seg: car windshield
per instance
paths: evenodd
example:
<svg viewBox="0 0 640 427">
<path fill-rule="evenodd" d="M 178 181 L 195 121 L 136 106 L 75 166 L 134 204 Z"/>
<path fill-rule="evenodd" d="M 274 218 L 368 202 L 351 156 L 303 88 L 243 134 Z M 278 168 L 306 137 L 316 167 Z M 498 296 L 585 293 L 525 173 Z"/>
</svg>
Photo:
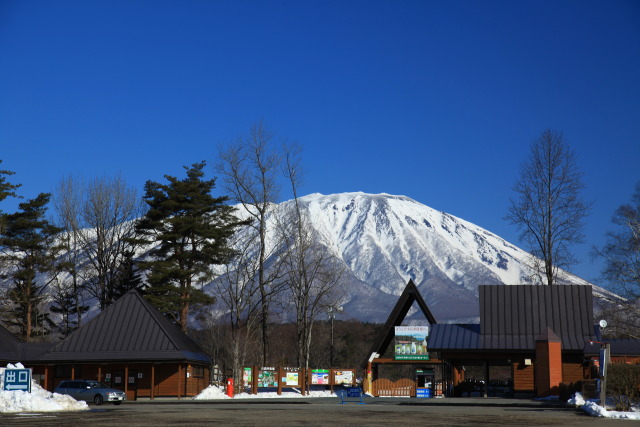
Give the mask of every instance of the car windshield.
<svg viewBox="0 0 640 427">
<path fill-rule="evenodd" d="M 109 388 L 109 386 L 101 382 L 93 381 L 88 382 L 88 383 L 93 389 L 104 388 Z"/>
</svg>

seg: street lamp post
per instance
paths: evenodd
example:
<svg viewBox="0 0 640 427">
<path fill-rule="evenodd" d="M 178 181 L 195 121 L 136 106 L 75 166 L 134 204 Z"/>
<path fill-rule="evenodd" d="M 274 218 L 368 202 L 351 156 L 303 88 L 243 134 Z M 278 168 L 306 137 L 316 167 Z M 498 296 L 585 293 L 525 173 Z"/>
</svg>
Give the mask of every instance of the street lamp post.
<svg viewBox="0 0 640 427">
<path fill-rule="evenodd" d="M 343 307 L 335 307 L 331 306 L 327 308 L 330 321 L 330 332 L 331 330 L 330 339 L 330 368 L 334 368 L 334 321 L 336 316 L 336 312 L 341 312 Z"/>
<path fill-rule="evenodd" d="M 599 363 L 600 363 L 599 369 L 600 389 L 600 406 L 606 409 L 606 384 L 607 364 L 610 363 L 610 344 L 608 343 L 598 341 L 590 340 L 589 342 L 592 346 L 594 343 L 600 345 Z"/>
</svg>

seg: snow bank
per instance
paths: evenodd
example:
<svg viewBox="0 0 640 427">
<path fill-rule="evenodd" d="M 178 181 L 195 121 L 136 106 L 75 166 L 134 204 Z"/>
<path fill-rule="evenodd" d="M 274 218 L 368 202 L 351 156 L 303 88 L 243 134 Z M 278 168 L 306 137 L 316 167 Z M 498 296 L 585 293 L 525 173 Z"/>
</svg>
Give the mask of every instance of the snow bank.
<svg viewBox="0 0 640 427">
<path fill-rule="evenodd" d="M 608 418 L 640 420 L 640 412 L 632 412 L 610 411 L 599 405 L 593 400 L 586 401 L 580 393 L 576 393 L 567 403 L 574 406 L 579 407 L 584 411 L 593 416 Z"/>
<path fill-rule="evenodd" d="M 291 392 L 284 392 L 280 395 L 275 392 L 261 392 L 256 395 L 247 393 L 240 393 L 235 395 L 233 399 L 262 399 L 285 398 L 308 398 L 331 397 L 338 397 L 329 391 L 311 391 L 308 395 L 303 395 L 297 390 Z M 223 389 L 215 385 L 211 385 L 192 399 L 197 400 L 232 399 L 227 396 Z"/>
<path fill-rule="evenodd" d="M 1 382 L 3 381 L 5 368 L 0 368 L 0 413 L 37 412 L 83 411 L 89 409 L 85 401 L 77 401 L 70 396 L 56 393 L 52 393 L 44 389 L 34 382 L 32 382 L 31 393 L 20 390 L 12 391 L 3 391 Z M 15 365 L 9 364 L 6 368 L 13 369 L 24 369 L 23 365 L 19 363 Z"/>
<path fill-rule="evenodd" d="M 213 385 L 211 385 L 205 389 L 193 398 L 195 400 L 202 400 L 223 399 L 230 399 L 220 387 Z"/>
</svg>

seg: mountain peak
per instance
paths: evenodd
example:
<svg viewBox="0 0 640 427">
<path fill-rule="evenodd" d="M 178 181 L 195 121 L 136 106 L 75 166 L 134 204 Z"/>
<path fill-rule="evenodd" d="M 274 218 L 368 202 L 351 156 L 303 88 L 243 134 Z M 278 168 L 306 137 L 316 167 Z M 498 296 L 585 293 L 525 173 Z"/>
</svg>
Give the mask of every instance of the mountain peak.
<svg viewBox="0 0 640 427">
<path fill-rule="evenodd" d="M 409 279 L 413 280 L 438 319 L 448 321 L 478 317 L 478 286 L 482 284 L 497 284 L 514 285 L 531 283 L 531 273 L 527 263 L 530 257 L 528 253 L 487 230 L 445 212 L 435 210 L 404 195 L 370 194 L 359 191 L 326 195 L 315 193 L 299 198 L 300 205 L 307 213 L 322 245 L 343 261 L 349 271 L 344 281 L 348 291 L 344 304 L 350 316 L 369 321 L 383 322 L 397 297 Z M 583 280 L 567 274 L 567 283 L 588 284 Z M 290 201 L 278 205 L 276 209 L 286 206 Z"/>
</svg>

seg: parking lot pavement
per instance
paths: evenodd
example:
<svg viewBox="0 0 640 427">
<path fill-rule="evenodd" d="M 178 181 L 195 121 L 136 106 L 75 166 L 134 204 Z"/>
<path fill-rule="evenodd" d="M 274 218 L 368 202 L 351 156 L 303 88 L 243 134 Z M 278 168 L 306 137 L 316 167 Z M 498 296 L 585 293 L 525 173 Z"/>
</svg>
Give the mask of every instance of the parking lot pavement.
<svg viewBox="0 0 640 427">
<path fill-rule="evenodd" d="M 574 409 L 532 401 L 515 402 L 512 398 L 502 404 L 498 400 L 482 402 L 469 399 L 465 402 L 451 399 L 435 399 L 422 403 L 415 399 L 367 398 L 364 405 L 353 403 L 340 405 L 337 398 L 320 399 L 258 400 L 252 401 L 214 401 L 206 402 L 182 401 L 178 402 L 164 401 L 126 403 L 120 406 L 106 405 L 98 407 L 91 405 L 91 411 L 85 412 L 49 414 L 0 414 L 0 425 L 7 426 L 70 426 L 161 426 L 165 425 L 184 426 L 233 425 L 245 426 L 298 425 L 344 425 L 348 426 L 415 425 L 465 426 L 477 425 L 508 426 L 526 425 L 531 426 L 546 425 L 579 426 L 592 425 L 603 426 L 624 424 L 626 420 L 612 420 L 590 417 Z"/>
</svg>

